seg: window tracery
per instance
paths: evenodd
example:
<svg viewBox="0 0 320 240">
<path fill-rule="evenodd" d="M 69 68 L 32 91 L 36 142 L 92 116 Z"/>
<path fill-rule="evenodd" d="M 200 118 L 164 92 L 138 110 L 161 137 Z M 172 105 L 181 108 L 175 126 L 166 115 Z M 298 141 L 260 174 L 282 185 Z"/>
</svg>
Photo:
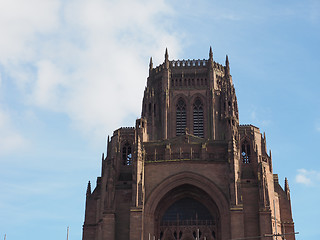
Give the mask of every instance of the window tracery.
<svg viewBox="0 0 320 240">
<path fill-rule="evenodd" d="M 181 97 L 178 101 L 176 108 L 176 136 L 183 135 L 186 127 L 186 105 L 183 99 Z"/>
<path fill-rule="evenodd" d="M 201 98 L 197 98 L 194 103 L 193 106 L 193 134 L 196 136 L 203 138 L 204 136 L 203 116 L 203 105 L 200 99 Z"/>
<path fill-rule="evenodd" d="M 159 235 L 161 240 L 172 239 L 196 239 L 198 236 L 200 240 L 201 239 L 216 240 L 216 235 L 217 227 L 216 216 L 212 216 L 208 209 L 201 203 L 194 199 L 186 197 L 179 200 L 172 204 L 166 211 L 161 220 L 160 225 L 160 231 Z"/>
</svg>

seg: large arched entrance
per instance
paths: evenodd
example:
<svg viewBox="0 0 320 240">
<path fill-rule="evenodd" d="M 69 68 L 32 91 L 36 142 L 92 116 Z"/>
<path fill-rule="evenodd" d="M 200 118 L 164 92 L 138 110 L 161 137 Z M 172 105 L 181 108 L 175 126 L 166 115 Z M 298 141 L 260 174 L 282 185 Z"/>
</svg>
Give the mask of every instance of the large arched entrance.
<svg viewBox="0 0 320 240">
<path fill-rule="evenodd" d="M 155 232 L 157 236 L 157 239 L 166 240 L 182 240 L 195 239 L 199 236 L 199 239 L 214 240 L 220 239 L 220 215 L 217 206 L 209 196 L 209 195 L 202 190 L 190 184 L 185 184 L 177 187 L 168 192 L 161 200 L 159 203 L 155 213 Z"/>
<path fill-rule="evenodd" d="M 159 239 L 167 218 L 166 215 L 171 212 L 170 207 L 174 208 L 175 204 L 182 203 L 182 210 L 176 210 L 176 213 L 190 207 L 193 203 L 202 205 L 194 208 L 197 209 L 204 209 L 210 214 L 203 217 L 209 223 L 212 218 L 214 223 L 211 227 L 215 232 L 210 237 L 212 238 L 206 237 L 207 240 L 212 239 L 219 240 L 231 238 L 230 219 L 229 203 L 223 191 L 213 182 L 202 175 L 191 172 L 181 172 L 181 173 L 171 176 L 163 180 L 159 183 L 150 191 L 146 190 L 146 198 L 144 208 L 144 214 L 143 239 L 149 239 L 149 236 L 155 239 Z M 167 239 L 163 231 L 161 240 L 174 240 L 179 238 L 180 231 L 176 231 L 176 234 L 171 235 Z M 192 236 L 186 234 L 182 236 L 179 240 L 195 239 L 192 232 Z M 200 229 L 199 226 L 193 224 L 188 227 L 188 229 Z M 200 239 L 204 240 L 204 234 L 202 234 Z M 183 203 L 184 199 L 191 199 L 192 201 L 187 200 Z"/>
</svg>

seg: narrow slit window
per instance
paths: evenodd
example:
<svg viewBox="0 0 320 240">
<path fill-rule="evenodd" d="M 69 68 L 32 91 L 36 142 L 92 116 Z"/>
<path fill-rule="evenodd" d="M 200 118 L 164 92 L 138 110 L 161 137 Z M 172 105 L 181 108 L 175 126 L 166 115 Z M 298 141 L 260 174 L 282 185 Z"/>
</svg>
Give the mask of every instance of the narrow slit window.
<svg viewBox="0 0 320 240">
<path fill-rule="evenodd" d="M 176 108 L 176 134 L 177 136 L 182 135 L 184 134 L 186 126 L 186 105 L 183 99 L 179 99 Z"/>
<path fill-rule="evenodd" d="M 151 115 L 152 111 L 151 113 L 152 109 L 151 103 L 149 103 L 148 110 L 149 115 Z"/>
<path fill-rule="evenodd" d="M 197 98 L 194 103 L 193 108 L 193 134 L 196 136 L 203 138 L 204 136 L 204 130 L 203 105 L 200 99 L 198 98 Z"/>
</svg>

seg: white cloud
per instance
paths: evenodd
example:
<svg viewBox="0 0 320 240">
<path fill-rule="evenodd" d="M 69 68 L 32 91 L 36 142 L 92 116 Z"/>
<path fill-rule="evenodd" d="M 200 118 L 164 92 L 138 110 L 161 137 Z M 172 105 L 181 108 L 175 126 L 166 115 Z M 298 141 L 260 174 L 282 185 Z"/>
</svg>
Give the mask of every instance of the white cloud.
<svg viewBox="0 0 320 240">
<path fill-rule="evenodd" d="M 320 183 L 320 171 L 310 170 L 302 169 L 298 169 L 298 173 L 296 176 L 296 182 L 299 183 L 310 186 L 315 184 Z"/>
<path fill-rule="evenodd" d="M 300 173 L 296 175 L 296 181 L 299 183 L 301 183 L 305 185 L 310 185 L 311 183 L 311 179 L 306 176 L 303 174 Z"/>
<path fill-rule="evenodd" d="M 26 2 L 21 0 L 14 0 L 7 4 L 0 4 L 0 26 L 3 30 L 0 51 L 0 62 L 19 88 L 27 104 L 68 114 L 74 125 L 85 133 L 92 134 L 105 135 L 105 130 L 111 131 L 118 127 L 129 116 L 139 117 L 143 91 L 146 81 L 149 57 L 153 55 L 154 63 L 162 63 L 165 47 L 168 47 L 170 58 L 176 56 L 180 49 L 177 33 L 165 22 L 166 17 L 171 17 L 174 11 L 166 5 L 164 0 L 160 1 L 147 1 L 143 0 L 135 1 L 126 0 L 114 1 L 90 0 L 75 0 L 66 2 L 57 0 L 50 1 L 36 0 Z"/>
<path fill-rule="evenodd" d="M 8 1 L 0 1 L 0 27 L 1 31 L 0 46 L 0 61 L 3 62 L 28 60 L 35 52 L 32 45 L 37 37 L 37 34 L 42 34 L 50 32 L 58 27 L 57 23 L 58 13 L 60 3 L 59 0 L 32 0 L 28 1 L 20 0 L 12 0 Z"/>
<path fill-rule="evenodd" d="M 10 152 L 15 150 L 17 149 L 21 149 L 25 148 L 28 144 L 27 140 L 16 130 L 12 123 L 10 115 L 5 111 L 0 108 L 0 153 L 1 155 L 10 153 Z"/>
</svg>

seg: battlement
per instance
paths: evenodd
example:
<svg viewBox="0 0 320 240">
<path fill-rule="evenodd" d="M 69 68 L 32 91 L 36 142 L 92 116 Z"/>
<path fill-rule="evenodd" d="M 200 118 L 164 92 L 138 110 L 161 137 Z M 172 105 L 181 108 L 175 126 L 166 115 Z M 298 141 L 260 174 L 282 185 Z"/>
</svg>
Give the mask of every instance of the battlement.
<svg viewBox="0 0 320 240">
<path fill-rule="evenodd" d="M 201 67 L 201 66 L 205 67 L 208 63 L 210 61 L 203 59 L 204 60 L 197 59 L 199 60 L 192 59 L 194 60 L 187 59 L 189 60 L 175 60 L 169 61 L 169 66 L 172 67 Z"/>
<path fill-rule="evenodd" d="M 191 59 L 183 60 L 175 60 L 169 61 L 169 68 L 174 69 L 172 68 L 179 69 L 183 69 L 181 68 L 188 69 L 197 68 L 204 67 L 202 68 L 209 66 L 209 60 L 203 59 L 195 59 L 189 60 Z M 216 70 L 220 71 L 224 71 L 224 66 L 214 61 L 213 64 L 213 68 Z M 158 66 L 152 69 L 155 73 L 158 73 L 165 69 L 165 63 L 163 63 Z"/>
<path fill-rule="evenodd" d="M 133 133 L 135 129 L 135 127 L 122 127 L 120 128 L 119 128 L 113 132 L 114 137 L 116 135 L 118 135 L 118 133 Z"/>
<path fill-rule="evenodd" d="M 252 128 L 259 129 L 259 128 L 251 124 L 240 124 L 240 128 Z"/>
</svg>

